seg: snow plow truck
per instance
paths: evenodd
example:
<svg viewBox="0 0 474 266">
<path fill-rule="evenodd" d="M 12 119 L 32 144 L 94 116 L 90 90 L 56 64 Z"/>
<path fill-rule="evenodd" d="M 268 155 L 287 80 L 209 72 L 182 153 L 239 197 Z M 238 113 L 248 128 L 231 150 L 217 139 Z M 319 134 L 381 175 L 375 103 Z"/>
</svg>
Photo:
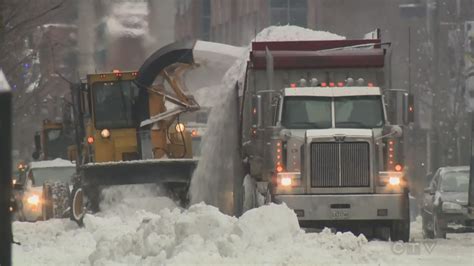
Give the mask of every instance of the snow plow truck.
<svg viewBox="0 0 474 266">
<path fill-rule="evenodd" d="M 252 42 L 244 81 L 237 84 L 240 105 L 241 155 L 244 171 L 243 186 L 234 190 L 234 201 L 240 213 L 269 202 L 284 203 L 295 212 L 301 225 L 305 227 L 332 227 L 356 230 L 368 229 L 386 239 L 409 241 L 409 221 L 408 183 L 404 168 L 403 143 L 403 126 L 413 122 L 413 98 L 407 91 L 389 88 L 389 72 L 385 70 L 385 55 L 387 51 L 377 29 L 372 39 L 308 41 Z"/>
<path fill-rule="evenodd" d="M 186 201 L 188 185 L 198 160 L 193 156 L 191 133 L 180 120 L 180 114 L 199 110 L 199 105 L 185 87 L 185 73 L 201 65 L 220 65 L 224 62 L 233 63 L 237 55 L 212 49 L 217 45 L 199 41 L 174 42 L 160 49 L 150 56 L 136 72 L 126 72 L 115 70 L 110 73 L 91 74 L 79 84 L 72 85 L 72 98 L 74 110 L 77 154 L 77 172 L 70 198 L 71 219 L 81 223 L 87 208 L 93 212 L 99 211 L 101 189 L 107 186 L 131 184 L 157 183 L 168 189 L 183 205 Z"/>
</svg>

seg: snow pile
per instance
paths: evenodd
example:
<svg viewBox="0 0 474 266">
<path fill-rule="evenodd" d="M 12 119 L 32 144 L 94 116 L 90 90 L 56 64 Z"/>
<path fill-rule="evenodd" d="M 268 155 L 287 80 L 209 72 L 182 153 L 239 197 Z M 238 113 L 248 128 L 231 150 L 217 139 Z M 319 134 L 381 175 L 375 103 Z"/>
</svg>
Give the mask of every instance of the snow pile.
<svg viewBox="0 0 474 266">
<path fill-rule="evenodd" d="M 106 188 L 102 191 L 102 197 L 103 199 L 100 204 L 100 209 L 104 211 L 98 215 L 103 216 L 110 216 L 129 217 L 134 215 L 137 210 L 143 210 L 147 212 L 156 213 L 165 208 L 176 208 L 177 206 L 175 202 L 168 198 L 163 196 L 165 194 L 159 186 L 155 184 L 139 184 L 135 185 L 130 185 L 114 186 Z"/>
<path fill-rule="evenodd" d="M 244 52 L 240 52 L 243 56 L 235 62 L 226 73 L 222 81 L 224 85 L 216 95 L 214 106 L 209 116 L 207 134 L 203 137 L 201 158 L 192 178 L 190 192 L 192 203 L 204 202 L 218 207 L 222 211 L 229 214 L 233 213 L 234 207 L 232 197 L 234 183 L 241 186 L 243 179 L 243 174 L 238 146 L 239 134 L 237 91 L 234 87 L 238 81 L 240 90 L 243 89 L 243 81 L 250 49 L 248 46 Z M 331 40 L 344 39 L 344 37 L 324 31 L 316 31 L 296 26 L 271 26 L 261 31 L 253 41 L 284 41 L 315 40 Z"/>
<path fill-rule="evenodd" d="M 48 160 L 32 162 L 30 164 L 30 168 L 44 168 L 63 167 L 75 167 L 75 164 L 70 161 L 59 158 L 57 158 L 53 160 Z"/>
<path fill-rule="evenodd" d="M 246 213 L 239 219 L 222 214 L 217 208 L 203 204 L 198 204 L 185 211 L 164 209 L 157 215 L 150 214 L 144 218 L 136 231 L 128 231 L 114 238 L 102 238 L 98 240 L 96 249 L 89 257 L 91 265 L 109 265 L 118 263 L 148 265 L 181 264 L 268 264 L 322 263 L 327 262 L 335 263 L 370 262 L 370 256 L 364 253 L 363 246 L 368 243 L 364 236 L 356 237 L 350 233 L 340 234 L 334 234 L 327 230 L 319 234 L 306 234 L 299 227 L 295 213 L 283 205 L 271 205 L 252 210 Z"/>
<path fill-rule="evenodd" d="M 259 33 L 253 41 L 259 41 L 257 42 L 266 41 L 294 41 L 317 40 L 341 40 L 345 39 L 345 37 L 332 33 L 324 31 L 316 31 L 309 29 L 291 25 L 284 26 L 271 26 L 264 29 Z"/>
</svg>

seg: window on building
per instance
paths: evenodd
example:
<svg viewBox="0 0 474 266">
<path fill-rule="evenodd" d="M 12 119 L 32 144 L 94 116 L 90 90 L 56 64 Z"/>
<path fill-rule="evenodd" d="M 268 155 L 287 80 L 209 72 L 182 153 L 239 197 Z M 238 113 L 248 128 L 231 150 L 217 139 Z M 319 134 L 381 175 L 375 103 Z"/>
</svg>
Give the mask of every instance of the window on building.
<svg viewBox="0 0 474 266">
<path fill-rule="evenodd" d="M 285 25 L 289 24 L 303 27 L 307 27 L 307 0 L 270 0 L 270 25 Z"/>
</svg>

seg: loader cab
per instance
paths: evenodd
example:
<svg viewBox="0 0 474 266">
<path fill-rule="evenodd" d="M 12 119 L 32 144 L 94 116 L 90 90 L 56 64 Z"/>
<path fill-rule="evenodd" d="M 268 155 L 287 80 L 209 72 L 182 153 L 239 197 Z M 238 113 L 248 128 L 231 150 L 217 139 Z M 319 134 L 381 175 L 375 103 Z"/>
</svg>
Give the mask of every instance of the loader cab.
<svg viewBox="0 0 474 266">
<path fill-rule="evenodd" d="M 139 91 L 133 81 L 136 78 L 137 72 L 127 72 L 113 71 L 115 72 L 88 75 L 86 81 L 83 85 L 81 91 L 81 107 L 84 119 L 85 139 L 83 142 L 86 146 L 83 151 L 86 162 L 101 162 L 139 160 L 139 154 L 137 140 L 137 129 L 139 125 L 139 119 L 137 113 L 137 102 Z"/>
</svg>

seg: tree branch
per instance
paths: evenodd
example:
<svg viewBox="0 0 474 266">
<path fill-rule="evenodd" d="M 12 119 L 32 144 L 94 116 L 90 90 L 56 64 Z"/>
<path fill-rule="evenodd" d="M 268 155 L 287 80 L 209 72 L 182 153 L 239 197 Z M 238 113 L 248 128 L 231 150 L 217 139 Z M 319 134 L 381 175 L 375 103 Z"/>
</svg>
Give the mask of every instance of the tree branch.
<svg viewBox="0 0 474 266">
<path fill-rule="evenodd" d="M 28 24 L 45 16 L 51 12 L 58 9 L 62 7 L 62 5 L 68 0 L 62 0 L 59 3 L 38 14 L 37 15 L 24 20 L 15 25 L 7 30 L 6 29 L 5 35 L 7 35 L 10 33 L 11 33 L 17 29 L 23 27 L 23 26 Z"/>
</svg>

